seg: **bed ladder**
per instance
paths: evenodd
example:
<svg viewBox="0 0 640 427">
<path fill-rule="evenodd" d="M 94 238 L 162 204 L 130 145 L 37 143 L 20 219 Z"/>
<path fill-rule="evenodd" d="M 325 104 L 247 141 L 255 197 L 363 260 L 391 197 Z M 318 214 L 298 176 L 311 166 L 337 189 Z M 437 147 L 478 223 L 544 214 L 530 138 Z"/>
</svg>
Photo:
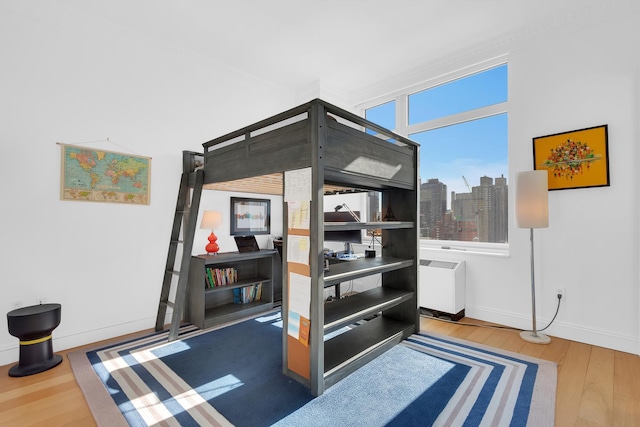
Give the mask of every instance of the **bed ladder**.
<svg viewBox="0 0 640 427">
<path fill-rule="evenodd" d="M 190 262 L 204 178 L 204 170 L 198 170 L 192 173 L 186 169 L 182 174 L 179 189 L 164 275 L 155 327 L 155 331 L 163 331 L 167 307 L 171 307 L 173 311 L 168 337 L 169 342 L 177 339 L 182 318 L 186 304 Z M 177 253 L 178 245 L 182 245 L 182 253 L 179 271 L 174 269 Z M 170 301 L 171 289 L 175 276 L 178 278 L 174 301 Z M 190 186 L 190 179 L 195 175 L 194 185 Z M 179 239 L 182 230 L 182 240 Z"/>
</svg>

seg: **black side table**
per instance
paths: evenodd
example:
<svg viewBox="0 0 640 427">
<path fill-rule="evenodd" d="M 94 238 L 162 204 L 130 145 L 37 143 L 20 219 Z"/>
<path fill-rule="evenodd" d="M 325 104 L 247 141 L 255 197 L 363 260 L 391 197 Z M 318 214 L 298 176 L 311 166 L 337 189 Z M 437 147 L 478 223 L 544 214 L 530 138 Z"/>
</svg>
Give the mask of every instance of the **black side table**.
<svg viewBox="0 0 640 427">
<path fill-rule="evenodd" d="M 62 356 L 53 354 L 52 341 L 52 331 L 59 325 L 61 318 L 61 304 L 42 304 L 16 309 L 7 313 L 8 333 L 20 339 L 19 363 L 9 369 L 9 377 L 20 377 L 35 374 L 53 368 L 62 362 Z"/>
</svg>

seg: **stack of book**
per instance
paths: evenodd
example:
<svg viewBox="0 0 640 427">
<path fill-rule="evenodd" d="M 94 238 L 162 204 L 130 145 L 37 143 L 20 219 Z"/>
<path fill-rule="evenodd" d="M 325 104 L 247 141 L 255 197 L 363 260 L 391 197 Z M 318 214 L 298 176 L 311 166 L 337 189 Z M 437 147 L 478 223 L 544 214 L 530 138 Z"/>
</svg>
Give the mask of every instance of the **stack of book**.
<svg viewBox="0 0 640 427">
<path fill-rule="evenodd" d="M 237 270 L 233 268 L 214 268 L 206 267 L 205 276 L 205 288 L 211 288 L 228 285 L 236 282 L 238 278 L 237 275 Z"/>
<path fill-rule="evenodd" d="M 258 283 L 253 285 L 234 289 L 234 303 L 239 304 L 244 304 L 259 300 L 261 299 L 262 283 Z"/>
</svg>

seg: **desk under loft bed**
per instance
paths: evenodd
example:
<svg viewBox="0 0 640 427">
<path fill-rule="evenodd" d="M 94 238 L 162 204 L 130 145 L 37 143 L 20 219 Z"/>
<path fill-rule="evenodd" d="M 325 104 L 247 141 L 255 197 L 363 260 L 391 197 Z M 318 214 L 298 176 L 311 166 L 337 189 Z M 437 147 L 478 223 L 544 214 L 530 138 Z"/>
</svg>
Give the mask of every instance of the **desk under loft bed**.
<svg viewBox="0 0 640 427">
<path fill-rule="evenodd" d="M 204 142 L 202 189 L 284 195 L 284 173 L 311 168 L 310 226 L 308 230 L 289 229 L 286 201 L 283 210 L 283 299 L 282 303 L 283 331 L 283 373 L 310 387 L 313 395 L 320 395 L 327 388 L 413 333 L 419 332 L 419 315 L 417 301 L 418 261 L 418 144 L 340 108 L 317 99 L 205 143 Z M 379 256 L 341 264 L 324 271 L 323 231 L 380 229 L 383 247 Z M 381 193 L 382 214 L 387 216 L 386 220 L 374 222 L 323 223 L 323 195 L 359 191 L 377 191 Z M 308 340 L 289 335 L 289 272 L 310 276 L 311 298 Z M 324 288 L 338 283 L 374 274 L 381 274 L 381 286 L 328 304 L 324 300 Z M 291 262 L 287 259 L 289 235 L 308 235 L 310 246 L 308 266 Z M 346 327 L 351 329 L 326 341 L 322 340 L 325 334 Z M 195 163 L 184 167 L 194 171 Z"/>
</svg>

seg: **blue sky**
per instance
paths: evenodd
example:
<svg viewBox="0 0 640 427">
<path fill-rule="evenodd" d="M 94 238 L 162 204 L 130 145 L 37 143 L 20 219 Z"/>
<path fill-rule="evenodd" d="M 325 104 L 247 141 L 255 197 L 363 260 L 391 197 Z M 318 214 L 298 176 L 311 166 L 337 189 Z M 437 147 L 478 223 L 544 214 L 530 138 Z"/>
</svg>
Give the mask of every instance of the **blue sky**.
<svg viewBox="0 0 640 427">
<path fill-rule="evenodd" d="M 420 176 L 423 183 L 432 178 L 437 178 L 448 186 L 447 191 L 468 192 L 462 177 L 463 175 L 472 187 L 480 184 L 480 177 L 485 175 L 494 178 L 503 175 L 507 176 L 507 114 L 502 114 L 409 136 L 420 145 Z"/>
<path fill-rule="evenodd" d="M 479 185 L 480 177 L 485 175 L 493 178 L 507 175 L 507 113 L 411 135 L 408 137 L 421 144 L 420 155 L 421 162 L 420 177 L 424 183 L 431 178 L 437 178 L 447 185 L 447 191 L 468 192 L 462 176 L 466 178 L 471 186 Z M 507 100 L 507 66 L 503 65 L 487 71 L 416 93 L 409 96 L 409 124 L 414 124 L 502 102 Z M 391 102 L 367 110 L 367 118 L 389 129 L 395 129 L 395 102 Z"/>
</svg>

